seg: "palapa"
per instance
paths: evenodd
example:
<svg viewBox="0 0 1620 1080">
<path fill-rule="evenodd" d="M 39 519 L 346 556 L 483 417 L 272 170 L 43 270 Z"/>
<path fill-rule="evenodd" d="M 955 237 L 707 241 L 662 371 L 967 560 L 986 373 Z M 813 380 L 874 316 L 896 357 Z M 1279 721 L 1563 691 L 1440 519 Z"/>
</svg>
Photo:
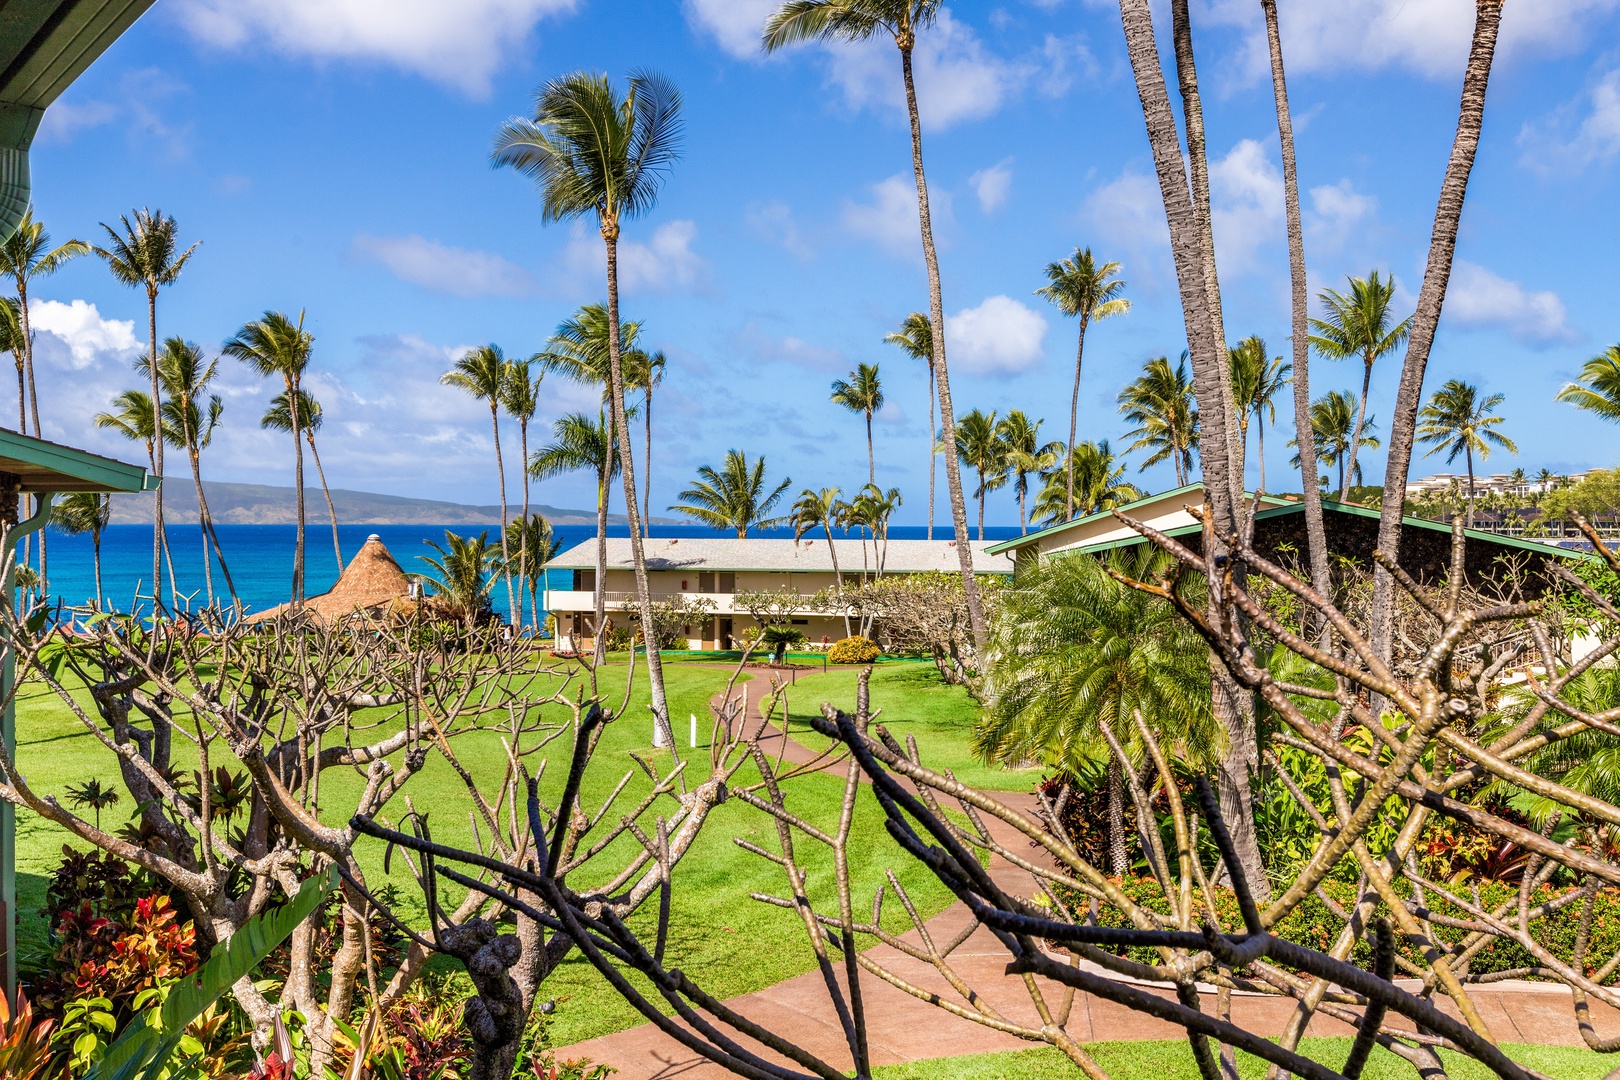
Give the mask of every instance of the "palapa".
<svg viewBox="0 0 1620 1080">
<path fill-rule="evenodd" d="M 328 592 L 305 598 L 300 613 L 323 623 L 332 624 L 354 616 L 381 618 L 412 613 L 418 604 L 412 582 L 376 534 L 371 534 Z M 282 604 L 248 617 L 247 622 L 268 621 L 293 612 L 292 604 Z"/>
</svg>

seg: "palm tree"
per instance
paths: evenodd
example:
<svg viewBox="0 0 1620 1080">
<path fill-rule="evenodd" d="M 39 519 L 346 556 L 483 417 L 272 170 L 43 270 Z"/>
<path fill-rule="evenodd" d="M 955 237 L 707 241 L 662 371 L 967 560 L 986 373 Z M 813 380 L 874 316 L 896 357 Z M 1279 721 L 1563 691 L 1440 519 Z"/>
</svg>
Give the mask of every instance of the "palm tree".
<svg viewBox="0 0 1620 1080">
<path fill-rule="evenodd" d="M 1124 763 L 1111 753 L 1103 732 L 1106 727 L 1125 748 L 1142 746 L 1133 717 L 1138 712 L 1169 754 L 1191 757 L 1194 765 L 1217 761 L 1223 735 L 1213 716 L 1205 646 L 1172 606 L 1118 581 L 1109 570 L 1135 580 L 1152 580 L 1171 566 L 1174 559 L 1151 544 L 1141 543 L 1100 557 L 1039 560 L 1002 593 L 1003 617 L 997 619 L 991 647 L 994 678 L 984 718 L 974 733 L 974 749 L 987 760 L 1009 763 L 1035 760 L 1073 774 L 1100 757 L 1109 760 L 1109 830 L 1113 873 L 1128 871 L 1124 817 Z"/>
<path fill-rule="evenodd" d="M 203 560 L 206 590 L 210 606 L 214 603 L 212 561 L 217 557 L 234 605 L 237 597 L 212 520 L 200 474 L 200 453 L 210 444 L 223 412 L 223 398 L 207 391 L 218 371 L 218 360 L 206 361 L 199 347 L 177 336 L 166 340 L 158 361 L 160 383 L 167 396 L 161 407 L 170 433 L 168 441 L 186 453 L 198 500 L 199 522 L 203 543 Z M 136 366 L 139 373 L 146 374 L 146 358 L 142 357 Z"/>
<path fill-rule="evenodd" d="M 1004 445 L 998 437 L 997 415 L 993 411 L 987 415 L 976 408 L 963 417 L 956 429 L 956 453 L 964 463 L 976 470 L 978 481 L 975 492 L 978 503 L 978 540 L 984 541 L 985 502 L 988 492 L 999 488 L 1007 482 L 1007 464 Z"/>
<path fill-rule="evenodd" d="M 877 38 L 892 39 L 898 50 L 908 115 L 921 240 L 930 293 L 929 326 L 942 429 L 939 444 L 945 448 L 947 485 L 955 534 L 959 539 L 968 535 L 967 512 L 958 459 L 954 452 L 957 440 L 946 352 L 942 286 L 931 220 L 929 196 L 923 158 L 921 124 L 913 74 L 913 54 L 918 32 L 934 25 L 944 0 L 785 0 L 767 21 L 763 39 L 764 51 L 771 52 L 792 44 L 809 41 L 858 43 Z M 986 642 L 985 616 L 969 544 L 958 544 L 958 556 L 975 652 L 982 656 Z"/>
<path fill-rule="evenodd" d="M 115 805 L 120 801 L 120 792 L 111 785 L 103 786 L 98 778 L 92 778 L 78 785 L 68 785 L 66 789 L 69 804 L 79 809 L 88 808 L 93 810 L 96 829 L 100 831 L 100 814 L 103 808 Z"/>
<path fill-rule="evenodd" d="M 1230 350 L 1231 380 L 1240 433 L 1246 448 L 1248 431 L 1251 420 L 1256 423 L 1259 490 L 1266 490 L 1263 430 L 1267 417 L 1274 423 L 1276 415 L 1274 399 L 1291 381 L 1292 365 L 1277 357 L 1267 360 L 1265 342 L 1256 335 L 1243 339 L 1236 348 Z"/>
<path fill-rule="evenodd" d="M 997 437 L 1001 441 L 1007 470 L 1013 481 L 1019 507 L 1021 534 L 1027 534 L 1027 500 L 1030 475 L 1045 473 L 1064 460 L 1066 447 L 1061 442 L 1053 441 L 1042 444 L 1039 440 L 1039 429 L 1044 420 L 1031 421 L 1022 410 L 1012 410 L 997 424 Z"/>
<path fill-rule="evenodd" d="M 1556 395 L 1556 400 L 1574 405 L 1609 421 L 1620 421 L 1620 344 L 1615 344 L 1586 362 L 1575 382 L 1565 384 Z"/>
<path fill-rule="evenodd" d="M 718 530 L 733 529 L 738 538 L 746 538 L 748 531 L 780 527 L 790 519 L 784 516 L 774 517 L 769 516 L 791 484 L 791 478 L 787 478 L 767 493 L 764 456 L 750 464 L 744 451 L 729 450 L 719 472 L 707 465 L 699 467 L 697 479 L 677 497 L 679 501 L 668 509 L 683 513 L 697 522 Z"/>
<path fill-rule="evenodd" d="M 545 517 L 537 513 L 512 521 L 507 525 L 508 548 L 516 552 L 523 568 L 520 579 L 528 588 L 533 628 L 538 632 L 540 627 L 538 592 L 546 563 L 556 556 L 561 547 L 561 539 L 555 535 L 552 525 Z"/>
<path fill-rule="evenodd" d="M 849 505 L 849 517 L 869 530 L 873 538 L 874 560 L 877 576 L 882 576 L 886 562 L 889 521 L 894 511 L 902 505 L 903 498 L 898 488 L 891 488 L 885 491 L 872 484 L 867 484 Z M 869 618 L 865 629 L 871 628 Z"/>
<path fill-rule="evenodd" d="M 518 522 L 520 535 L 526 535 L 522 523 L 530 521 L 530 478 L 526 465 L 529 456 L 528 451 L 527 431 L 539 404 L 538 394 L 545 372 L 533 370 L 537 360 L 531 358 L 523 361 L 509 360 L 502 387 L 501 404 L 508 414 L 518 422 L 520 438 L 520 462 L 524 463 L 522 470 L 522 509 Z M 516 570 L 520 583 L 530 579 L 530 572 L 535 566 L 528 561 L 529 549 L 526 545 L 517 551 Z M 521 625 L 521 590 L 515 625 Z"/>
<path fill-rule="evenodd" d="M 534 480 L 544 480 L 567 472 L 589 470 L 597 475 L 597 565 L 594 584 L 595 604 L 593 638 L 600 639 L 605 623 L 606 538 L 609 497 L 612 479 L 620 473 L 622 461 L 607 422 L 599 412 L 595 418 L 576 412 L 558 418 L 553 425 L 553 441 L 535 452 L 528 462 L 528 472 Z M 593 665 L 603 652 L 597 648 L 593 654 Z"/>
<path fill-rule="evenodd" d="M 1037 524 L 1051 525 L 1070 520 L 1068 479 L 1072 466 L 1074 510 L 1081 517 L 1117 507 L 1144 497 L 1145 492 L 1122 479 L 1126 465 L 1115 458 L 1106 439 L 1095 442 L 1083 441 L 1074 448 L 1072 463 L 1067 461 L 1043 474 L 1043 485 L 1034 502 L 1030 520 Z"/>
<path fill-rule="evenodd" d="M 681 135 L 681 96 L 672 82 L 650 71 L 631 74 L 626 95 L 620 97 L 606 76 L 577 72 L 554 80 L 539 90 L 533 119 L 515 118 L 500 126 L 493 153 L 495 164 L 512 166 L 535 181 L 542 193 L 542 219 L 548 222 L 594 215 L 605 247 L 608 318 L 609 415 L 620 458 L 642 626 L 651 627 L 655 622 L 636 498 L 636 487 L 626 408 L 626 383 L 622 369 L 618 275 L 618 247 L 623 223 L 648 211 L 655 203 L 662 179 L 677 157 Z M 656 744 L 672 745 L 673 737 L 659 651 L 649 646 L 647 653 Z"/>
<path fill-rule="evenodd" d="M 300 388 L 297 395 L 299 407 L 296 429 L 302 432 L 311 454 L 328 508 L 332 531 L 337 570 L 340 576 L 346 566 L 341 551 L 338 522 L 330 490 L 318 452 L 315 436 L 324 421 L 324 411 L 319 401 L 307 390 Z M 273 397 L 260 422 L 261 429 L 292 433 L 295 429 L 295 423 L 289 404 L 289 397 L 285 391 Z"/>
<path fill-rule="evenodd" d="M 487 529 L 474 537 L 464 537 L 446 530 L 447 547 L 431 541 L 423 541 L 435 550 L 437 556 L 419 556 L 431 569 L 430 573 L 412 575 L 429 587 L 442 609 L 460 619 L 470 630 L 489 609 L 488 594 L 502 569 L 500 551 L 489 542 Z"/>
<path fill-rule="evenodd" d="M 26 402 L 26 364 L 31 344 L 22 329 L 22 308 L 14 297 L 0 297 L 0 350 L 13 356 L 16 368 L 18 389 L 19 422 L 18 433 L 26 434 L 28 430 Z"/>
<path fill-rule="evenodd" d="M 850 376 L 848 380 L 838 379 L 831 384 L 831 402 L 852 412 L 864 414 L 869 456 L 869 483 L 875 483 L 875 459 L 873 446 L 872 423 L 873 414 L 883 406 L 884 398 L 877 364 L 862 364 Z"/>
<path fill-rule="evenodd" d="M 29 208 L 10 238 L 0 245 L 0 275 L 10 279 L 17 290 L 15 309 L 20 335 L 17 340 L 22 347 L 19 363 L 19 414 L 22 410 L 23 381 L 26 377 L 28 405 L 35 437 L 41 436 L 33 360 L 32 331 L 29 323 L 28 290 L 33 279 L 53 274 L 68 262 L 91 251 L 90 244 L 73 238 L 53 248 L 42 223 L 36 220 Z M 26 424 L 20 431 L 27 433 Z"/>
<path fill-rule="evenodd" d="M 1477 386 L 1453 378 L 1436 390 L 1419 414 L 1416 432 L 1417 442 L 1433 446 L 1426 457 L 1448 450 L 1446 460 L 1449 465 L 1460 454 L 1465 455 L 1468 479 L 1468 505 L 1466 525 L 1472 527 L 1475 492 L 1474 459 L 1476 453 L 1482 462 L 1488 459 L 1493 446 L 1517 454 L 1516 443 L 1496 429 L 1505 421 L 1504 417 L 1492 415 L 1505 398 L 1500 392 L 1481 399 Z"/>
<path fill-rule="evenodd" d="M 129 390 L 116 395 L 112 403 L 113 411 L 97 413 L 91 421 L 99 428 L 114 430 L 131 441 L 142 443 L 147 455 L 149 469 L 156 476 L 157 428 L 158 418 L 150 396 L 145 391 Z M 167 534 L 159 534 L 161 541 L 161 554 L 166 557 L 168 553 Z M 174 434 L 169 428 L 165 417 L 164 439 L 174 441 Z M 162 601 L 155 586 L 153 592 L 154 610 Z M 170 560 L 170 574 L 172 579 L 172 560 Z"/>
<path fill-rule="evenodd" d="M 910 312 L 902 322 L 900 330 L 886 335 L 884 340 L 899 347 L 911 358 L 925 361 L 928 369 L 929 383 L 929 444 L 930 450 L 929 493 L 927 523 L 927 539 L 933 540 L 937 448 L 939 437 L 935 420 L 935 406 L 937 379 L 935 368 L 931 326 L 928 316 L 920 312 Z"/>
<path fill-rule="evenodd" d="M 1173 369 L 1166 357 L 1155 358 L 1144 365 L 1143 374 L 1123 389 L 1117 399 L 1124 418 L 1138 425 L 1125 436 L 1136 438 L 1127 451 L 1146 450 L 1151 451 L 1139 467 L 1139 472 L 1168 459 L 1173 463 L 1179 488 L 1188 484 L 1194 455 L 1200 442 L 1199 412 L 1187 372 L 1187 353 Z"/>
<path fill-rule="evenodd" d="M 1339 490 L 1348 490 L 1347 483 L 1359 485 L 1362 478 L 1360 462 L 1347 469 L 1351 454 L 1351 440 L 1357 419 L 1356 399 L 1349 392 L 1335 390 L 1312 402 L 1311 422 L 1318 459 L 1329 468 L 1339 468 Z M 1361 447 L 1376 449 L 1382 444 L 1372 433 L 1377 425 L 1373 416 L 1363 416 L 1360 423 Z M 1296 453 L 1291 462 L 1294 467 L 1300 467 L 1300 456 Z M 1290 440 L 1289 446 L 1298 446 L 1296 440 Z"/>
<path fill-rule="evenodd" d="M 296 324 L 281 312 L 266 311 L 261 319 L 245 324 L 223 346 L 222 353 L 240 359 L 261 377 L 281 377 L 288 400 L 300 400 L 301 381 L 311 359 L 313 335 L 304 330 L 304 312 L 300 310 Z M 305 543 L 306 522 L 302 440 L 302 409 L 291 411 L 291 432 L 294 452 L 296 527 L 292 590 L 292 605 L 300 608 L 304 597 Z"/>
<path fill-rule="evenodd" d="M 500 348 L 492 343 L 469 350 L 456 360 L 451 369 L 440 377 L 440 382 L 486 402 L 491 416 L 501 513 L 501 528 L 500 537 L 503 568 L 510 568 L 510 554 L 506 548 L 507 503 L 504 467 L 500 442 L 499 410 L 508 378 L 509 364 Z M 504 570 L 508 600 L 509 621 L 514 628 L 521 624 L 509 571 Z"/>
<path fill-rule="evenodd" d="M 1535 482 L 1538 488 L 1538 492 L 1543 494 L 1552 490 L 1555 478 L 1555 474 L 1550 469 L 1543 467 L 1537 471 Z"/>
<path fill-rule="evenodd" d="M 805 488 L 791 508 L 790 521 L 794 529 L 795 542 L 802 540 L 805 534 L 819 527 L 825 534 L 838 590 L 842 591 L 843 583 L 833 532 L 834 526 L 843 527 L 842 517 L 846 504 L 840 500 L 840 489 L 832 487 L 818 490 Z M 851 635 L 848 608 L 845 606 L 843 616 L 845 625 L 846 637 Z"/>
<path fill-rule="evenodd" d="M 643 485 L 643 534 L 650 537 L 651 502 L 652 408 L 653 392 L 656 386 L 661 385 L 667 362 L 665 355 L 662 351 L 644 355 L 644 362 L 638 366 L 639 376 L 635 384 L 643 391 L 645 448 L 644 453 L 644 466 L 646 474 Z"/>
<path fill-rule="evenodd" d="M 142 208 L 120 219 L 121 232 L 103 221 L 102 226 L 108 237 L 108 246 L 89 249 L 104 260 L 115 279 L 123 284 L 144 289 L 148 300 L 150 388 L 154 409 L 162 410 L 162 395 L 158 366 L 157 298 L 161 289 L 175 282 L 197 247 L 197 242 L 183 252 L 178 252 L 177 224 L 174 218 L 158 211 Z M 163 504 L 163 490 L 161 484 L 154 490 L 154 533 L 153 566 L 154 598 L 160 594 L 159 549 L 166 544 Z M 156 443 L 154 471 L 161 478 L 164 466 L 163 439 Z M 19 291 L 20 302 L 26 309 L 26 297 Z M 298 596 L 301 600 L 301 578 Z"/>
<path fill-rule="evenodd" d="M 52 525 L 63 532 L 72 535 L 90 534 L 92 542 L 96 604 L 98 610 L 103 607 L 103 597 L 101 563 L 101 542 L 103 532 L 110 522 L 110 496 L 101 493 L 77 492 L 65 495 L 54 506 L 52 512 Z"/>
<path fill-rule="evenodd" d="M 1310 342 L 1323 356 L 1337 360 L 1359 357 L 1364 363 L 1363 387 L 1356 415 L 1355 431 L 1359 432 L 1366 409 L 1372 369 L 1376 360 L 1397 348 L 1408 339 L 1412 322 L 1411 316 L 1393 325 L 1391 308 L 1396 286 L 1393 275 L 1381 280 L 1376 269 L 1366 278 L 1349 278 L 1346 294 L 1328 288 L 1319 294 L 1319 299 L 1326 307 L 1326 318 L 1310 318 Z M 1350 440 L 1350 475 L 1358 475 L 1355 460 L 1360 435 L 1352 433 Z M 1341 487 L 1340 500 L 1348 498 L 1348 490 Z"/>
<path fill-rule="evenodd" d="M 1065 315 L 1079 320 L 1075 376 L 1071 404 L 1070 446 L 1077 441 L 1077 421 L 1085 336 L 1090 323 L 1128 312 L 1132 303 L 1121 295 L 1127 284 L 1117 276 L 1121 268 L 1120 263 L 1110 261 L 1098 265 L 1089 248 L 1082 249 L 1077 247 L 1070 258 L 1047 264 L 1045 271 L 1049 284 L 1035 292 L 1050 301 Z M 1065 479 L 1070 496 L 1067 503 L 1067 517 L 1073 517 L 1073 473 Z"/>
</svg>

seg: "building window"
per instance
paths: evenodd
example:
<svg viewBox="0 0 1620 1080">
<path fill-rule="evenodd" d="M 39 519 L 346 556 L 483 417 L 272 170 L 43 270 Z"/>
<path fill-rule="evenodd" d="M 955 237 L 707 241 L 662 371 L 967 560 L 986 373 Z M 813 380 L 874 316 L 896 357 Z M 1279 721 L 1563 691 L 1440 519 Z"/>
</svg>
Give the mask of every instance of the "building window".
<svg viewBox="0 0 1620 1080">
<path fill-rule="evenodd" d="M 717 591 L 721 593 L 734 593 L 736 590 L 736 577 L 735 573 L 728 572 L 718 573 L 718 587 Z"/>
<path fill-rule="evenodd" d="M 580 592 L 594 592 L 596 585 L 596 572 L 593 568 L 588 570 L 573 570 L 573 591 Z"/>
<path fill-rule="evenodd" d="M 808 619 L 791 619 L 791 625 L 798 626 L 806 626 L 810 624 Z"/>
<path fill-rule="evenodd" d="M 711 572 L 700 572 L 698 576 L 699 586 L 699 592 L 704 593 L 715 593 L 715 574 Z"/>
</svg>

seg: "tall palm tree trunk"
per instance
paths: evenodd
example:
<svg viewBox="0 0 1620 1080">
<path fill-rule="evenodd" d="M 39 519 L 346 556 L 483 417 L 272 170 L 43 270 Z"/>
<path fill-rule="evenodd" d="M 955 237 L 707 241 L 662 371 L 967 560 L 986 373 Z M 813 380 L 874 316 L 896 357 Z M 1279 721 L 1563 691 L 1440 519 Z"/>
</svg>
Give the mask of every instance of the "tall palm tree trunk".
<svg viewBox="0 0 1620 1080">
<path fill-rule="evenodd" d="M 650 539 L 650 530 L 651 512 L 650 508 L 652 476 L 651 475 L 653 376 L 649 367 L 648 385 L 645 392 L 645 401 L 646 415 L 644 419 L 644 438 L 645 442 L 644 463 L 646 474 L 643 483 L 644 498 L 643 503 L 643 521 L 644 535 Z"/>
<path fill-rule="evenodd" d="M 984 538 L 984 524 L 986 497 L 987 493 L 983 468 L 979 469 L 978 499 L 978 510 L 977 533 L 978 540 L 982 542 Z"/>
<path fill-rule="evenodd" d="M 825 516 L 822 521 L 828 544 L 829 552 L 835 575 L 835 583 L 841 594 L 843 586 L 842 573 L 838 562 L 832 529 L 832 522 L 830 516 Z M 847 637 L 852 635 L 847 604 L 843 610 L 843 620 Z"/>
<path fill-rule="evenodd" d="M 215 603 L 212 569 L 212 556 L 206 500 L 200 476 L 200 462 L 194 433 L 186 429 L 183 433 L 187 443 L 187 455 L 198 500 L 198 522 L 201 541 L 206 594 L 210 609 Z"/>
<path fill-rule="evenodd" d="M 931 338 L 937 377 L 947 482 L 955 537 L 962 541 L 969 535 L 966 506 L 956 446 L 956 429 L 946 356 L 942 288 L 931 222 L 927 185 L 923 160 L 920 121 L 912 67 L 912 42 L 909 37 L 899 45 L 910 127 L 914 173 L 917 191 L 921 237 L 929 284 Z M 976 658 L 983 656 L 987 639 L 983 604 L 974 571 L 973 551 L 967 542 L 958 542 L 957 549 Z"/>
<path fill-rule="evenodd" d="M 1476 21 L 1462 88 L 1458 126 L 1438 201 L 1425 274 L 1412 320 L 1391 429 L 1377 545 L 1393 559 L 1398 559 L 1405 484 L 1408 475 L 1425 370 L 1446 293 L 1468 182 L 1482 131 L 1486 95 L 1502 14 L 1503 0 L 1476 0 Z M 1375 569 L 1372 644 L 1386 660 L 1391 653 L 1394 596 L 1391 576 L 1380 566 Z"/>
<path fill-rule="evenodd" d="M 152 398 L 153 420 L 155 430 L 153 467 L 159 482 L 154 492 L 153 592 L 155 605 L 160 603 L 161 587 L 160 557 L 167 544 L 165 527 L 163 490 L 164 450 L 161 389 L 158 366 L 158 344 L 155 313 L 157 293 L 155 288 L 148 286 L 149 314 L 149 348 L 150 386 Z M 171 567 L 171 599 L 173 607 L 178 608 L 178 599 L 174 592 Z"/>
<path fill-rule="evenodd" d="M 933 537 L 935 514 L 938 434 L 935 419 L 936 376 L 932 356 L 929 360 L 929 414 L 930 428 L 928 517 L 927 524 L 927 539 L 931 541 Z"/>
<path fill-rule="evenodd" d="M 673 746 L 673 730 L 670 721 L 660 653 L 653 632 L 655 622 L 637 505 L 637 488 L 625 407 L 621 349 L 617 262 L 618 224 L 616 220 L 606 220 L 602 229 L 607 258 L 609 337 L 610 413 L 618 446 L 622 457 L 622 470 L 629 530 L 647 661 L 656 739 L 662 745 Z"/>
<path fill-rule="evenodd" d="M 328 508 L 331 523 L 335 557 L 339 576 L 343 573 L 346 565 L 342 556 L 339 535 L 339 527 L 334 505 L 318 452 L 313 430 L 306 433 L 306 438 Z"/>
<path fill-rule="evenodd" d="M 1242 531 L 1241 447 L 1236 446 L 1228 353 L 1220 331 L 1218 287 L 1213 274 L 1213 247 L 1209 235 L 1207 167 L 1203 159 L 1203 133 L 1184 0 L 1172 0 L 1173 28 L 1192 158 L 1191 180 L 1158 54 L 1149 0 L 1120 0 L 1121 18 L 1170 235 L 1203 432 L 1201 444 L 1204 486 L 1209 512 L 1205 532 L 1206 554 L 1216 558 L 1225 553 L 1222 538 Z M 1257 898 L 1270 898 L 1255 831 L 1250 777 L 1258 762 L 1251 698 L 1247 702 L 1214 652 L 1209 655 L 1213 712 L 1228 733 L 1228 750 L 1219 767 L 1220 802 L 1244 873 Z M 1211 617 L 1217 616 L 1218 591 L 1210 590 Z"/>
<path fill-rule="evenodd" d="M 872 414 L 869 409 L 865 415 L 869 460 L 869 483 L 875 486 L 875 454 L 873 442 L 872 419 Z"/>
<path fill-rule="evenodd" d="M 1347 468 L 1347 474 L 1352 480 L 1358 475 L 1357 458 L 1368 398 L 1370 391 L 1370 381 L 1373 364 L 1372 359 L 1366 359 L 1364 366 L 1364 374 L 1363 387 L 1352 432 L 1348 454 L 1349 462 Z M 1348 501 L 1348 487 L 1341 485 L 1339 498 L 1341 502 Z"/>
<path fill-rule="evenodd" d="M 597 548 L 596 572 L 593 591 L 594 611 L 594 621 L 592 656 L 593 675 L 600 665 L 604 655 L 603 639 L 606 626 L 605 584 L 607 568 L 606 539 L 608 516 L 608 504 L 610 491 L 611 447 L 607 447 L 609 456 L 598 471 Z"/>
<path fill-rule="evenodd" d="M 1465 521 L 1465 528 L 1472 528 L 1474 521 L 1475 487 L 1474 469 L 1472 461 L 1472 452 L 1471 445 L 1465 444 L 1465 455 L 1468 477 L 1468 502 Z"/>
<path fill-rule="evenodd" d="M 25 368 L 25 347 L 20 344 L 14 354 L 18 385 L 19 426 L 17 431 L 25 436 L 28 432 L 28 427 L 26 405 Z"/>
<path fill-rule="evenodd" d="M 101 548 L 102 529 L 98 527 L 92 529 L 93 561 L 97 611 L 101 610 L 104 606 L 103 594 Z"/>
<path fill-rule="evenodd" d="M 1256 418 L 1257 446 L 1258 488 L 1261 492 L 1266 491 L 1264 447 L 1264 422 L 1257 412 Z"/>
<path fill-rule="evenodd" d="M 294 562 L 292 585 L 292 602 L 295 610 L 301 608 L 304 597 L 306 521 L 305 488 L 299 401 L 299 379 L 295 376 L 288 376 L 286 380 L 287 399 L 290 404 L 293 443 L 295 452 L 295 499 L 296 521 Z"/>
<path fill-rule="evenodd" d="M 502 575 L 505 581 L 508 603 L 508 624 L 515 629 L 520 624 L 511 576 L 511 564 L 507 531 L 508 509 L 503 458 L 500 444 L 497 400 L 492 397 L 489 402 L 491 414 L 501 513 L 501 527 Z"/>
<path fill-rule="evenodd" d="M 1083 349 L 1088 317 L 1083 313 L 1080 318 L 1075 373 L 1071 402 L 1071 421 L 1068 444 L 1069 451 L 1066 469 L 1066 501 L 1065 520 L 1073 519 L 1074 515 L 1074 456 L 1073 451 L 1077 438 L 1077 425 L 1078 407 L 1083 361 Z"/>
<path fill-rule="evenodd" d="M 26 374 L 27 396 L 32 419 L 33 433 L 36 438 L 43 438 L 40 422 L 35 384 L 33 354 L 33 338 L 27 308 L 27 288 L 25 279 L 18 279 L 19 323 L 22 333 L 24 354 L 20 376 L 19 394 L 22 395 L 21 377 Z M 46 587 L 47 565 L 47 530 L 42 529 L 38 531 L 39 549 L 39 573 L 42 596 Z M 26 424 L 21 432 L 26 435 Z M 34 501 L 30 498 L 31 507 Z"/>
<path fill-rule="evenodd" d="M 1325 593 L 1329 586 L 1325 531 L 1318 481 L 1317 453 L 1310 418 L 1308 314 L 1308 280 L 1305 256 L 1294 138 L 1275 0 L 1261 0 L 1268 35 L 1274 95 L 1282 155 L 1291 285 L 1291 337 L 1293 357 L 1292 372 L 1296 436 L 1301 466 L 1309 570 L 1314 587 Z"/>
<path fill-rule="evenodd" d="M 534 579 L 539 570 L 538 566 L 530 568 L 529 561 L 531 553 L 529 539 L 530 480 L 527 465 L 529 459 L 527 447 L 527 433 L 528 419 L 520 417 L 520 455 L 522 482 L 522 516 L 519 593 L 519 616 L 514 625 L 521 627 L 523 623 L 521 605 L 523 588 L 529 589 L 531 616 L 537 621 L 538 613 L 534 605 Z"/>
<path fill-rule="evenodd" d="M 1112 875 L 1122 878 L 1129 869 L 1125 822 L 1125 792 L 1124 767 L 1118 755 L 1110 751 L 1107 773 L 1108 777 L 1108 805 L 1110 852 L 1110 867 Z"/>
</svg>

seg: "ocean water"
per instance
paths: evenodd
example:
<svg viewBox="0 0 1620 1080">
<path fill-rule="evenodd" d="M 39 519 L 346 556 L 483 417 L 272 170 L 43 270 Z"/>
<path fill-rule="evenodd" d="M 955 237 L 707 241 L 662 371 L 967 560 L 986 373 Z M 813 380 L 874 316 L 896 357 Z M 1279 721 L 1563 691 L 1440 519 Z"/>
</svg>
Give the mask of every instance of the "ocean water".
<svg viewBox="0 0 1620 1080">
<path fill-rule="evenodd" d="M 217 525 L 217 534 L 240 599 L 249 611 L 260 611 L 289 600 L 296 529 L 290 525 Z M 150 595 L 152 528 L 144 525 L 113 525 L 105 531 L 102 541 L 103 594 L 107 603 L 117 610 L 130 610 L 137 593 Z M 444 545 L 446 530 L 470 536 L 488 530 L 493 541 L 499 532 L 489 526 L 339 525 L 339 537 L 344 558 L 350 560 L 369 536 L 376 533 L 407 573 L 427 571 L 420 557 L 435 555 L 428 542 Z M 52 599 L 71 607 L 83 604 L 95 596 L 92 549 L 90 536 L 72 536 L 52 531 L 46 540 L 48 584 Z M 182 605 L 204 606 L 206 602 L 201 531 L 195 524 L 168 526 L 167 536 Z M 339 572 L 329 525 L 311 525 L 306 528 L 306 596 L 325 592 L 336 580 Z M 595 536 L 594 525 L 559 525 L 555 530 L 564 550 Z M 653 537 L 708 537 L 725 535 L 698 526 L 653 526 Z M 927 534 L 924 526 L 893 526 L 891 539 L 923 539 Z M 1019 535 L 1017 527 L 986 527 L 986 540 L 1003 540 Z M 498 583 L 490 595 L 497 612 L 507 612 L 506 587 Z M 213 572 L 215 589 L 222 605 L 229 601 L 217 563 Z M 953 534 L 949 527 L 936 526 L 935 537 L 949 539 Z M 610 536 L 628 536 L 625 526 L 609 527 Z M 756 535 L 791 536 L 790 530 L 776 530 Z"/>
</svg>

